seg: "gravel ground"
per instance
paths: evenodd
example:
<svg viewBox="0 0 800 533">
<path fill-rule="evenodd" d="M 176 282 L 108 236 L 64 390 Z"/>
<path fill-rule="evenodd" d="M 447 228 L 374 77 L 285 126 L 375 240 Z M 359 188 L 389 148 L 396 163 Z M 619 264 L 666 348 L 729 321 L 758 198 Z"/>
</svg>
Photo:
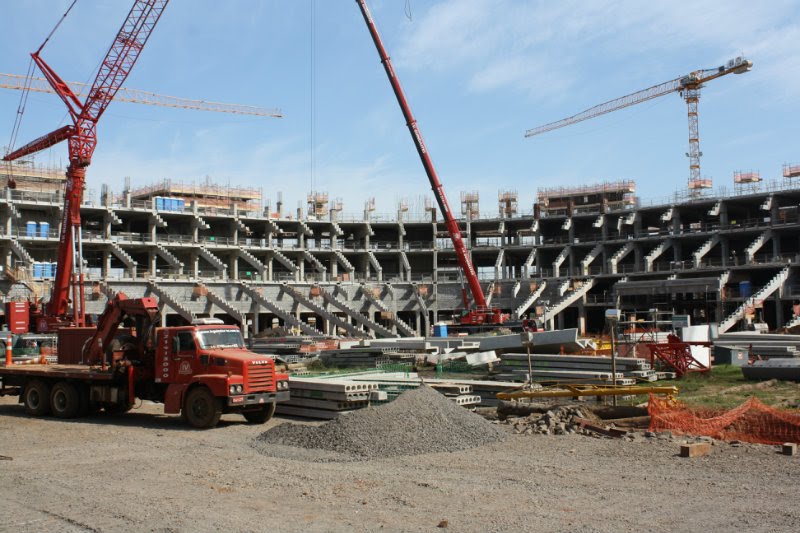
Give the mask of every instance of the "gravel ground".
<svg viewBox="0 0 800 533">
<path fill-rule="evenodd" d="M 177 417 L 159 416 L 160 406 L 148 405 L 126 415 L 67 421 L 27 418 L 13 399 L 0 398 L 0 455 L 13 458 L 0 461 L 0 532 L 45 531 L 442 531 L 436 527 L 446 519 L 448 531 L 568 531 L 572 532 L 717 531 L 783 532 L 800 530 L 800 509 L 797 504 L 800 457 L 788 457 L 767 446 L 715 444 L 710 456 L 693 459 L 678 458 L 679 440 L 640 437 L 631 442 L 574 435 L 555 436 L 514 434 L 509 427 L 506 440 L 466 450 L 343 462 L 316 463 L 263 455 L 251 445 L 266 427 L 246 425 L 239 416 L 225 415 L 219 428 L 207 431 L 188 430 Z M 267 427 L 286 422 L 276 418 Z"/>
</svg>

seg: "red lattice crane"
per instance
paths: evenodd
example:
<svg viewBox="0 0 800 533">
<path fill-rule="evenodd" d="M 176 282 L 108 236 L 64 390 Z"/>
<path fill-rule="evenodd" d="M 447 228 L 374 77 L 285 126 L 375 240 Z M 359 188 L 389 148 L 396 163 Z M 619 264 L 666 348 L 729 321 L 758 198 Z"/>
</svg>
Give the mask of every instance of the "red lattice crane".
<svg viewBox="0 0 800 533">
<path fill-rule="evenodd" d="M 97 143 L 97 123 L 130 73 L 169 0 L 135 0 L 132 7 L 100 65 L 99 71 L 84 101 L 80 100 L 72 90 L 40 56 L 44 44 L 30 56 L 67 107 L 72 123 L 41 137 L 6 155 L 3 160 L 11 161 L 51 147 L 63 141 L 68 141 L 69 163 L 66 173 L 66 190 L 58 253 L 58 263 L 51 296 L 44 311 L 37 310 L 33 313 L 34 327 L 38 332 L 50 331 L 69 325 L 84 326 L 85 318 L 80 211 L 85 185 L 85 176 Z M 68 316 L 70 286 L 72 290 L 72 317 Z"/>
<path fill-rule="evenodd" d="M 686 155 L 689 159 L 689 188 L 693 189 L 710 187 L 710 183 L 700 178 L 700 158 L 702 154 L 699 145 L 698 100 L 704 83 L 732 73 L 739 74 L 750 71 L 753 63 L 743 57 L 738 57 L 716 68 L 695 71 L 679 78 L 597 105 L 567 118 L 540 126 L 526 131 L 525 137 L 531 137 L 653 99 L 658 97 L 677 92 L 683 97 L 687 104 L 688 110 L 689 138 L 689 150 Z"/>
<path fill-rule="evenodd" d="M 437 202 L 444 218 L 446 227 L 453 244 L 459 266 L 467 282 L 475 305 L 461 317 L 460 324 L 473 326 L 501 324 L 506 319 L 499 309 L 488 307 L 474 266 L 461 234 L 458 224 L 453 215 L 426 146 L 389 57 L 385 49 L 371 14 L 364 0 L 356 0 L 374 43 L 406 122 Z M 469 301 L 465 296 L 464 301 L 466 308 Z"/>
</svg>

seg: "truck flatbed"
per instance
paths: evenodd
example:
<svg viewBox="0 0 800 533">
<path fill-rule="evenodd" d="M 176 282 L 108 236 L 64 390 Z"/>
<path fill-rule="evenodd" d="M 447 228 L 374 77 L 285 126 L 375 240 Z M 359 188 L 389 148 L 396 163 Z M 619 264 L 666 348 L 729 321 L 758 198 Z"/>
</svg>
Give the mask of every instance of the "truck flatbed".
<svg viewBox="0 0 800 533">
<path fill-rule="evenodd" d="M 74 379 L 98 381 L 112 381 L 114 377 L 113 373 L 109 370 L 104 371 L 98 367 L 83 365 L 49 364 L 19 364 L 21 365 L 0 366 L 0 379 L 4 376 L 21 376 L 30 377 L 34 376 L 67 379 Z"/>
</svg>

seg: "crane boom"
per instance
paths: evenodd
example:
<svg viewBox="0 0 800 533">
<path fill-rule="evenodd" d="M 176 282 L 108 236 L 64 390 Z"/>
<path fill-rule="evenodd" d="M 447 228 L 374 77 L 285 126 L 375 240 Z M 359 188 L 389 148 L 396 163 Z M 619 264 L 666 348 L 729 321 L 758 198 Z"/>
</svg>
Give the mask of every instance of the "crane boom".
<svg viewBox="0 0 800 533">
<path fill-rule="evenodd" d="M 711 69 L 698 70 L 689 74 L 607 102 L 594 106 L 572 116 L 528 130 L 524 133 L 526 138 L 541 134 L 637 104 L 675 92 L 692 89 L 697 90 L 705 83 L 712 80 L 731 73 L 739 74 L 750 70 L 753 62 L 736 58 L 742 61 L 732 60 L 726 65 Z"/>
<path fill-rule="evenodd" d="M 458 263 L 468 283 L 476 307 L 475 313 L 469 313 L 482 324 L 485 320 L 502 321 L 498 317 L 499 313 L 487 310 L 486 300 L 479 282 L 477 274 L 462 237 L 458 224 L 453 215 L 444 192 L 417 124 L 381 39 L 371 14 L 364 0 L 356 0 L 369 31 L 407 124 L 409 130 L 436 199 L 445 221 L 446 228 L 453 243 Z"/>
<path fill-rule="evenodd" d="M 225 103 L 183 98 L 158 94 L 142 90 L 120 87 L 113 101 L 184 109 L 273 118 L 282 118 L 284 114 L 278 109 L 267 109 L 255 106 Z M 45 77 L 30 77 L 14 74 L 0 73 L 0 88 L 15 90 L 27 90 L 40 93 L 56 93 Z M 70 81 L 66 83 L 74 94 L 79 98 L 87 97 L 90 86 L 79 82 Z"/>
<path fill-rule="evenodd" d="M 40 56 L 42 47 L 31 55 L 56 94 L 63 100 L 73 121 L 73 125 L 60 128 L 7 155 L 2 159 L 10 161 L 67 140 L 69 147 L 69 164 L 66 174 L 66 187 L 58 253 L 58 263 L 50 299 L 44 313 L 36 318 L 35 329 L 41 332 L 71 324 L 81 326 L 85 324 L 80 206 L 83 199 L 86 170 L 90 163 L 97 142 L 96 127 L 100 118 L 126 79 L 138 58 L 169 0 L 134 0 L 133 5 L 102 61 L 97 75 L 83 103 L 71 89 Z M 70 287 L 73 291 L 72 318 L 68 317 Z"/>
</svg>

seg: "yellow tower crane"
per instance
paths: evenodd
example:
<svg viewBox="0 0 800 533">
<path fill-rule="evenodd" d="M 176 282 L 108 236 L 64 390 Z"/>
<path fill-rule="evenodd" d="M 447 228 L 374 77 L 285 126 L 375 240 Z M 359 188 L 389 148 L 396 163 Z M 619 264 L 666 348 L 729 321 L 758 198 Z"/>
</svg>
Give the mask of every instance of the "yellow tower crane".
<svg viewBox="0 0 800 533">
<path fill-rule="evenodd" d="M 700 178 L 700 158 L 702 154 L 699 146 L 698 103 L 701 89 L 705 83 L 731 73 L 740 74 L 751 70 L 753 63 L 743 57 L 738 57 L 717 68 L 697 70 L 686 75 L 598 105 L 566 118 L 525 131 L 525 137 L 531 137 L 640 103 L 668 94 L 678 92 L 687 102 L 689 130 L 689 150 L 686 155 L 689 159 L 689 188 L 693 190 L 711 187 L 711 182 Z"/>
</svg>

